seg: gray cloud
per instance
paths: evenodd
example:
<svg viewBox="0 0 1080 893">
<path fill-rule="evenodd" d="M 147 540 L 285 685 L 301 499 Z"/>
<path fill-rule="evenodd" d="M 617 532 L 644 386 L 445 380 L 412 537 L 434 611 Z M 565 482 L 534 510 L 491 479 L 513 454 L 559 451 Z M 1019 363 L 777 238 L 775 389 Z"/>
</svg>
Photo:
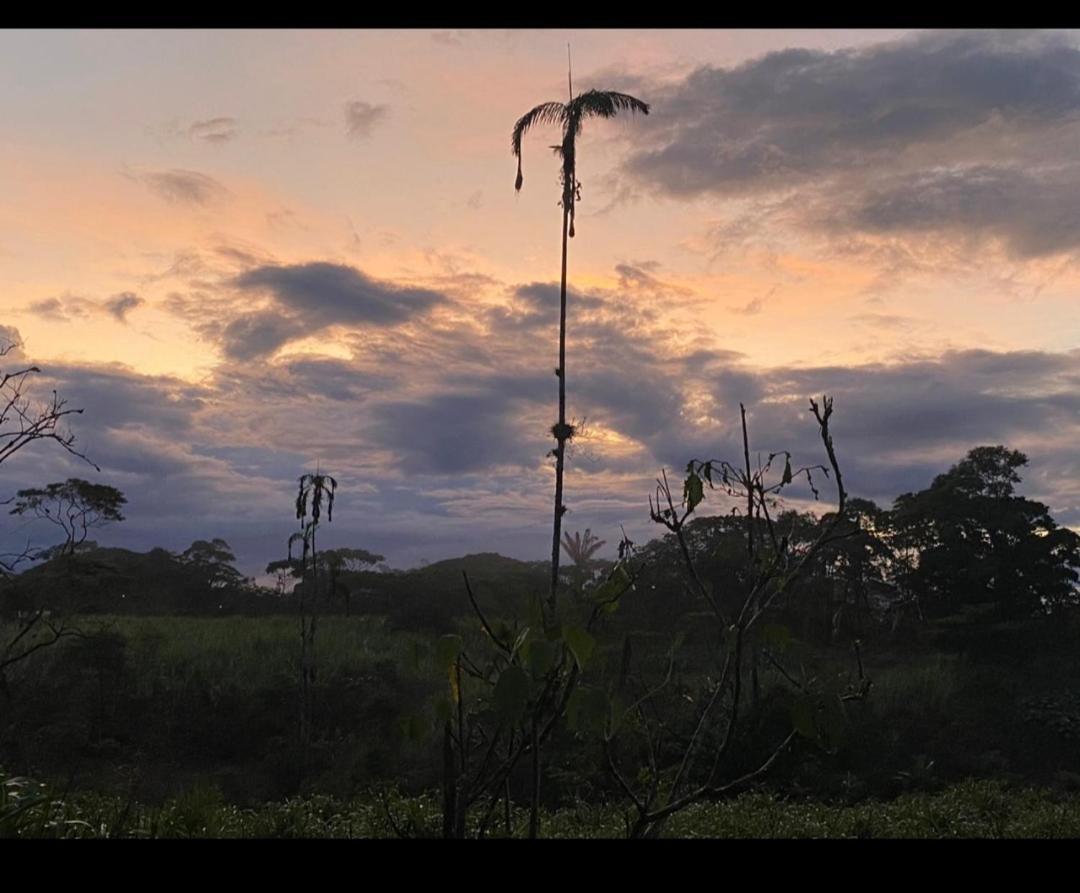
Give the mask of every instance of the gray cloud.
<svg viewBox="0 0 1080 893">
<path fill-rule="evenodd" d="M 75 319 L 86 318 L 94 306 L 89 299 L 67 294 L 61 297 L 52 297 L 32 302 L 26 310 L 31 313 L 51 322 L 69 322 Z"/>
<path fill-rule="evenodd" d="M 375 126 L 388 115 L 388 106 L 374 104 L 364 101 L 356 100 L 346 103 L 344 111 L 347 135 L 353 138 L 365 138 L 370 136 Z"/>
<path fill-rule="evenodd" d="M 262 266 L 242 273 L 233 280 L 234 286 L 243 291 L 263 291 L 271 294 L 284 306 L 303 315 L 318 327 L 336 323 L 364 323 L 379 326 L 394 325 L 424 312 L 446 301 L 443 295 L 426 289 L 412 288 L 374 279 L 352 267 L 324 262 L 314 262 L 289 266 Z"/>
<path fill-rule="evenodd" d="M 914 318 L 895 314 L 875 313 L 863 313 L 855 315 L 850 318 L 852 322 L 872 328 L 899 331 L 911 330 L 919 325 L 919 321 Z"/>
<path fill-rule="evenodd" d="M 67 294 L 61 297 L 52 297 L 33 302 L 27 307 L 27 311 L 48 321 L 65 323 L 78 319 L 84 319 L 95 313 L 107 312 L 121 322 L 126 322 L 127 313 L 146 302 L 132 292 L 122 292 L 102 302 L 97 302 L 83 297 Z"/>
<path fill-rule="evenodd" d="M 444 293 L 375 279 L 350 266 L 321 262 L 293 265 L 260 264 L 235 275 L 219 269 L 219 282 L 195 282 L 196 289 L 188 294 L 173 293 L 165 303 L 168 310 L 186 319 L 203 337 L 220 343 L 227 360 L 246 361 L 269 356 L 285 345 L 334 326 L 379 330 L 406 323 L 450 302 Z M 229 251 L 225 259 L 242 263 L 255 260 L 249 253 Z M 251 308 L 252 296 L 267 298 L 270 304 Z"/>
<path fill-rule="evenodd" d="M 865 169 L 912 154 L 952 146 L 969 156 L 1050 131 L 1080 113 L 1080 53 L 1063 34 L 1012 32 L 963 32 L 924 35 L 862 49 L 829 52 L 795 49 L 772 53 L 731 69 L 701 67 L 675 86 L 653 88 L 649 96 L 655 110 L 628 160 L 629 171 L 670 195 L 729 194 L 789 188 L 821 176 Z M 970 139 L 979 128 L 982 139 Z"/>
<path fill-rule="evenodd" d="M 296 475 L 318 461 L 342 482 L 341 514 L 335 506 L 334 543 L 375 548 L 399 562 L 491 548 L 521 557 L 540 557 L 550 518 L 550 426 L 555 416 L 553 304 L 557 305 L 557 285 L 537 282 L 509 289 L 510 310 L 453 321 L 438 316 L 423 326 L 366 325 L 352 357 L 268 356 L 295 334 L 307 311 L 317 320 L 340 319 L 340 299 L 290 297 L 298 283 L 271 266 L 274 277 L 251 284 L 273 303 L 227 320 L 226 359 L 199 385 L 110 366 L 47 365 L 39 387 L 56 390 L 86 412 L 73 421 L 82 447 L 104 468 L 102 480 L 120 487 L 132 501 L 129 521 L 108 531 L 109 543 L 181 548 L 198 536 L 225 535 L 250 570 L 278 555 L 292 526 L 290 507 Z M 1080 525 L 1080 466 L 1074 446 L 1080 433 L 1080 352 L 959 350 L 900 362 L 844 366 L 753 368 L 734 350 L 692 342 L 637 311 L 633 292 L 571 294 L 575 313 L 570 339 L 569 414 L 616 436 L 616 448 L 585 436 L 572 458 L 567 485 L 571 530 L 590 526 L 610 540 L 622 521 L 636 540 L 658 533 L 647 521 L 646 494 L 659 467 L 680 470 L 689 458 L 740 457 L 738 404 L 748 405 L 753 450 L 791 449 L 799 463 L 824 461 L 806 397 L 826 393 L 835 396 L 834 436 L 850 493 L 888 503 L 901 492 L 920 488 L 978 444 L 1001 443 L 1026 451 L 1032 460 L 1023 491 L 1048 503 L 1059 521 Z M 41 450 L 31 463 L 6 463 L 0 471 L 0 493 L 88 472 L 59 450 Z M 728 506 L 714 494 L 705 509 L 722 512 Z M 359 283 L 367 295 L 367 277 L 330 280 Z"/>
<path fill-rule="evenodd" d="M 518 286 L 513 293 L 515 300 L 510 317 L 520 324 L 530 325 L 545 325 L 558 322 L 560 307 L 560 286 L 555 283 L 534 282 L 526 285 Z M 576 312 L 597 310 L 604 304 L 601 298 L 568 289 L 567 296 L 568 306 L 572 305 Z"/>
<path fill-rule="evenodd" d="M 188 129 L 189 136 L 194 139 L 213 144 L 222 144 L 235 138 L 237 134 L 237 122 L 235 118 L 226 116 L 192 122 Z"/>
<path fill-rule="evenodd" d="M 68 321 L 68 317 L 64 310 L 62 302 L 56 296 L 31 303 L 28 308 L 29 312 L 48 320 L 60 322 L 64 322 Z"/>
<path fill-rule="evenodd" d="M 840 228 L 886 234 L 951 230 L 962 236 L 986 236 L 999 238 L 1014 257 L 1029 258 L 1073 250 L 1080 244 L 1080 165 L 1044 168 L 1010 165 L 979 165 L 910 174 L 891 178 L 858 196 L 852 207 L 822 223 Z"/>
<path fill-rule="evenodd" d="M 746 316 L 751 316 L 759 314 L 764 308 L 766 303 L 776 294 L 778 287 L 773 285 L 766 294 L 757 297 L 751 300 L 744 305 L 740 306 L 729 306 L 729 310 L 734 313 Z"/>
<path fill-rule="evenodd" d="M 395 401 L 382 404 L 374 409 L 373 439 L 377 445 L 394 453 L 396 463 L 409 474 L 430 475 L 454 475 L 471 472 L 493 471 L 500 466 L 535 466 L 544 452 L 545 437 L 543 429 L 527 431 L 518 426 L 514 413 L 514 403 L 507 393 L 494 387 L 477 394 L 439 394 L 421 401 Z"/>
<path fill-rule="evenodd" d="M 308 332 L 297 319 L 272 311 L 264 311 L 242 315 L 233 320 L 225 326 L 221 334 L 222 347 L 227 358 L 232 360 L 247 361 L 272 354 L 291 340 L 303 337 Z"/>
<path fill-rule="evenodd" d="M 750 300 L 747 304 L 740 307 L 730 307 L 730 311 L 743 315 L 756 315 L 760 313 L 764 306 L 764 301 L 761 297 Z"/>
<path fill-rule="evenodd" d="M 196 205 L 204 205 L 225 197 L 228 193 L 224 186 L 214 179 L 202 173 L 180 169 L 173 169 L 168 171 L 140 173 L 134 176 L 156 194 L 170 203 Z"/>
<path fill-rule="evenodd" d="M 122 323 L 126 323 L 128 313 L 135 308 L 144 304 L 145 300 L 132 292 L 122 292 L 108 299 L 104 305 L 106 310 Z"/>
<path fill-rule="evenodd" d="M 43 380 L 47 381 L 69 400 L 70 405 L 83 408 L 85 418 L 92 418 L 96 427 L 125 430 L 146 425 L 164 437 L 177 438 L 190 435 L 194 417 L 213 393 L 208 387 L 191 385 L 163 376 L 140 375 L 122 366 L 79 364 L 43 364 Z"/>
<path fill-rule="evenodd" d="M 431 33 L 431 39 L 435 42 L 445 46 L 458 47 L 462 47 L 467 36 L 468 32 L 461 29 L 451 31 L 447 30 Z"/>
<path fill-rule="evenodd" d="M 23 355 L 22 350 L 22 338 L 20 332 L 16 327 L 0 324 L 0 351 L 6 351 L 3 355 L 9 359 L 14 359 L 19 358 Z"/>
</svg>

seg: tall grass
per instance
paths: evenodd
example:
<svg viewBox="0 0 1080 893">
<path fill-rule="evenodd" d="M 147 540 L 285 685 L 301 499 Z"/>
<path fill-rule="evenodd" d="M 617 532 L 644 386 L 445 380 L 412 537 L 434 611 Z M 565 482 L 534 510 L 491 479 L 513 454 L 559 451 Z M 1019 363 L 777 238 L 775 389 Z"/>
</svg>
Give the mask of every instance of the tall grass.
<svg viewBox="0 0 1080 893">
<path fill-rule="evenodd" d="M 404 798 L 394 792 L 366 795 L 342 801 L 325 795 L 291 798 L 246 809 L 228 804 L 213 786 L 199 785 L 157 808 L 135 805 L 122 798 L 86 793 L 64 799 L 32 782 L 0 776 L 0 837 L 271 838 L 385 838 L 399 836 L 439 836 L 440 812 L 437 798 L 431 795 Z M 663 835 L 669 838 L 1080 838 L 1080 794 L 1060 795 L 1042 789 L 1014 788 L 997 781 L 965 781 L 933 794 L 907 794 L 890 801 L 870 800 L 855 804 L 837 805 L 808 800 L 790 800 L 762 792 L 748 793 L 724 802 L 698 804 L 672 818 Z M 543 822 L 549 836 L 567 838 L 621 838 L 625 825 L 618 809 L 604 804 L 581 804 L 545 814 Z M 511 814 L 511 830 L 519 834 L 529 818 L 526 809 L 516 807 Z M 14 814 L 9 807 L 20 798 L 34 797 L 28 808 Z M 504 833 L 501 820 L 492 830 L 492 837 Z"/>
<path fill-rule="evenodd" d="M 965 669 L 959 656 L 938 653 L 922 656 L 902 664 L 880 669 L 873 675 L 873 694 L 872 703 L 875 711 L 881 715 L 899 714 L 905 711 L 917 711 L 925 713 L 942 713 L 949 709 L 951 701 L 962 688 L 964 681 Z"/>
</svg>

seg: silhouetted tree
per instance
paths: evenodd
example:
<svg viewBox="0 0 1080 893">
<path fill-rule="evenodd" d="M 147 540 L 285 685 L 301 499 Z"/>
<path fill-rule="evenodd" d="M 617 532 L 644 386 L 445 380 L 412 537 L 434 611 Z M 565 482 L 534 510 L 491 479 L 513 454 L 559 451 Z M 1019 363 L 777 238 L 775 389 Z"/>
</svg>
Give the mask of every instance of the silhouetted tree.
<svg viewBox="0 0 1080 893">
<path fill-rule="evenodd" d="M 99 467 L 74 447 L 75 435 L 62 426 L 66 417 L 82 413 L 82 409 L 70 408 L 54 389 L 44 401 L 34 401 L 28 393 L 29 381 L 41 371 L 36 365 L 15 364 L 14 368 L 0 368 L 0 465 L 33 442 L 51 440 L 69 453 L 85 461 L 99 471 Z M 77 630 L 46 616 L 46 608 L 40 607 L 19 623 L 12 639 L 0 647 L 0 691 L 6 693 L 6 670 L 42 648 L 50 646 L 63 637 L 81 634 Z M 35 554 L 29 543 L 21 552 L 0 555 L 0 578 L 8 577 L 18 565 Z M 0 361 L 6 362 L 18 358 L 19 344 L 9 340 L 0 344 Z"/>
<path fill-rule="evenodd" d="M 298 580 L 302 578 L 303 572 L 299 559 L 289 558 L 269 562 L 266 567 L 265 573 L 274 575 L 276 579 L 276 592 L 278 596 L 285 596 L 289 579 Z"/>
<path fill-rule="evenodd" d="M 27 392 L 30 378 L 42 371 L 35 365 L 17 365 L 12 369 L 0 370 L 0 464 L 31 443 L 40 440 L 52 440 L 73 455 L 93 465 L 87 457 L 74 447 L 75 435 L 61 426 L 67 416 L 83 413 L 82 409 L 70 408 L 65 400 L 54 391 L 43 401 L 33 401 Z M 14 356 L 18 348 L 17 343 L 0 343 L 0 359 Z"/>
<path fill-rule="evenodd" d="M 341 548 L 320 551 L 311 561 L 318 563 L 318 574 L 325 582 L 327 603 L 340 596 L 343 601 L 346 616 L 350 616 L 353 587 L 351 582 L 342 578 L 348 574 L 356 574 L 384 561 L 386 557 L 358 548 Z M 295 557 L 271 562 L 266 566 L 266 573 L 277 575 L 277 594 L 284 595 L 289 577 L 300 582 L 304 576 L 304 564 Z"/>
<path fill-rule="evenodd" d="M 828 547 L 820 551 L 797 598 L 789 599 L 789 614 L 792 621 L 800 620 L 807 634 L 814 634 L 824 641 L 834 642 L 845 632 L 861 634 L 868 631 L 871 620 L 879 618 L 871 601 L 871 593 L 892 592 L 895 599 L 899 597 L 891 583 L 895 567 L 894 553 L 890 541 L 890 516 L 888 511 L 865 499 L 852 498 L 847 501 L 843 517 L 838 520 L 835 537 Z M 834 513 L 827 513 L 820 519 L 803 514 L 803 539 L 812 539 L 820 525 L 833 523 Z"/>
<path fill-rule="evenodd" d="M 566 508 L 563 504 L 563 484 L 566 444 L 574 436 L 574 428 L 566 420 L 566 373 L 567 267 L 568 237 L 574 237 L 575 202 L 580 199 L 580 184 L 576 177 L 576 142 L 585 120 L 591 118 L 611 118 L 623 111 L 649 113 L 649 105 L 630 95 L 612 91 L 590 90 L 575 97 L 570 81 L 568 103 L 546 102 L 535 107 L 517 120 L 512 132 L 512 153 L 519 160 L 515 189 L 520 190 L 523 183 L 521 164 L 522 139 L 532 127 L 543 124 L 558 125 L 562 131 L 562 142 L 553 148 L 562 161 L 562 207 L 563 211 L 560 295 L 559 364 L 557 369 L 559 410 L 558 422 L 550 429 L 557 443 L 554 451 L 556 479 L 555 484 L 551 582 L 548 610 L 554 616 L 559 574 L 561 521 Z"/>
<path fill-rule="evenodd" d="M 596 552 L 607 543 L 592 534 L 590 529 L 586 529 L 585 533 L 575 532 L 572 537 L 569 532 L 564 533 L 563 540 L 563 548 L 574 563 L 581 568 L 586 568 Z"/>
<path fill-rule="evenodd" d="M 766 774 L 797 735 L 821 741 L 832 737 L 843 716 L 842 701 L 864 696 L 867 684 L 862 677 L 849 690 L 818 689 L 788 673 L 780 659 L 791 633 L 775 622 L 776 610 L 812 568 L 820 553 L 842 535 L 837 528 L 845 515 L 847 498 L 829 426 L 833 402 L 826 396 L 820 404 L 809 401 L 829 463 L 792 469 L 791 454 L 782 450 L 752 464 L 745 411 L 742 407 L 743 461 L 693 460 L 687 466 L 681 500 L 676 500 L 665 473 L 661 475 L 650 508 L 651 517 L 676 537 L 691 588 L 711 610 L 695 619 L 698 635 L 707 636 L 716 668 L 707 673 L 703 688 L 674 697 L 671 686 L 679 641 L 672 647 L 664 676 L 652 683 L 631 672 L 626 660 L 606 690 L 597 686 L 586 700 L 583 689 L 576 723 L 579 729 L 598 731 L 609 770 L 632 805 L 627 814 L 627 834 L 634 837 L 654 836 L 671 816 L 697 802 L 730 796 Z M 690 517 L 714 487 L 741 504 L 745 526 L 745 570 L 733 583 L 738 597 L 725 599 L 699 571 L 687 536 Z M 741 724 L 745 724 L 747 677 L 756 673 L 753 655 L 758 649 L 795 688 L 791 731 L 746 772 L 731 764 L 731 751 Z M 838 509 L 807 543 L 796 544 L 799 515 L 776 516 L 777 498 L 795 479 L 803 477 L 816 496 L 815 473 L 834 479 Z M 647 753 L 648 764 L 625 771 L 625 737 L 634 741 L 636 751 Z M 783 458 L 782 472 L 775 464 Z"/>
<path fill-rule="evenodd" d="M 983 446 L 974 449 L 947 472 L 936 477 L 929 488 L 897 497 L 892 515 L 897 545 L 908 561 L 899 579 L 920 601 L 925 612 L 944 614 L 963 604 L 994 603 L 1003 616 L 1039 613 L 1078 601 L 1077 583 L 1080 564 L 1080 536 L 1054 522 L 1046 505 L 1014 494 L 1014 486 L 1021 481 L 1019 470 L 1029 462 L 1023 453 L 1000 446 Z"/>
<path fill-rule="evenodd" d="M 107 485 L 91 483 L 81 479 L 71 478 L 63 482 L 50 483 L 43 488 L 18 490 L 14 508 L 9 512 L 14 515 L 30 515 L 47 521 L 61 528 L 65 537 L 64 542 L 42 553 L 43 557 L 71 557 L 87 539 L 90 530 L 125 520 L 120 510 L 127 500 L 119 490 Z"/>
<path fill-rule="evenodd" d="M 330 550 L 324 550 L 319 557 L 325 569 L 328 587 L 328 599 L 332 600 L 339 596 L 343 598 L 345 616 L 350 616 L 351 612 L 352 585 L 342 578 L 345 573 L 356 573 L 384 561 L 386 557 L 362 549 L 352 548 L 341 548 Z"/>
<path fill-rule="evenodd" d="M 182 563 L 200 574 L 209 588 L 218 589 L 237 584 L 243 580 L 243 575 L 233 566 L 237 558 L 228 543 L 219 537 L 210 541 L 202 540 L 194 541 L 179 557 Z"/>
</svg>

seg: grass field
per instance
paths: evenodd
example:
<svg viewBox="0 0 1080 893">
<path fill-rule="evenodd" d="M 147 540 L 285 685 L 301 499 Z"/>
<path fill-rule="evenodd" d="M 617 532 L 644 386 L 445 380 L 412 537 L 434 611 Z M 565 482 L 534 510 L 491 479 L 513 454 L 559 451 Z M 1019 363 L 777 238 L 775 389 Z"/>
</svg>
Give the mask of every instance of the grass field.
<svg viewBox="0 0 1080 893">
<path fill-rule="evenodd" d="M 403 798 L 395 793 L 373 794 L 344 801 L 323 795 L 290 799 L 246 809 L 228 804 L 216 788 L 199 786 L 155 809 L 115 797 L 85 793 L 65 798 L 28 780 L 7 778 L 0 782 L 0 837 L 131 838 L 380 838 L 440 836 L 441 816 L 435 795 Z M 1043 789 L 1013 788 L 996 781 L 968 781 L 935 793 L 906 794 L 894 800 L 842 805 L 782 798 L 766 793 L 749 793 L 722 803 L 697 805 L 674 817 L 663 831 L 666 838 L 1080 838 L 1080 794 L 1061 795 Z M 625 823 L 617 807 L 581 805 L 543 814 L 542 834 L 550 838 L 622 838 Z M 516 809 L 511 816 L 511 830 L 519 837 L 527 822 L 526 812 Z M 487 832 L 494 838 L 506 834 L 501 818 Z"/>
<path fill-rule="evenodd" d="M 18 799 L 39 788 L 9 782 L 8 801 L 23 804 L 21 833 L 159 836 L 396 836 L 382 800 L 369 792 L 392 784 L 395 822 L 425 836 L 439 832 L 438 798 L 417 794 L 438 788 L 442 763 L 438 736 L 413 733 L 409 719 L 423 715 L 432 731 L 432 696 L 445 691 L 445 676 L 433 667 L 434 636 L 394 630 L 380 617 L 323 617 L 316 640 L 315 739 L 302 767 L 296 746 L 298 626 L 292 617 L 89 616 L 74 620 L 88 635 L 41 651 L 10 674 L 3 735 L 3 763 L 8 772 L 50 782 L 42 803 Z M 664 832 L 672 836 L 1041 836 L 1078 833 L 1080 707 L 1071 684 L 1079 670 L 1074 625 L 1030 624 L 949 631 L 899 646 L 867 647 L 863 655 L 873 687 L 866 701 L 849 705 L 845 739 L 830 753 L 803 743 L 769 774 L 770 794 L 755 793 L 727 803 L 698 806 L 673 819 Z M 545 836 L 621 836 L 624 822 L 617 806 L 605 805 L 618 792 L 596 762 L 594 742 L 566 733 L 559 738 L 546 787 Z M 765 675 L 760 691 L 771 725 L 749 726 L 740 747 L 759 752 L 789 719 L 782 705 L 767 706 L 777 680 Z M 846 654 L 803 645 L 800 659 L 824 673 L 846 672 Z"/>
</svg>

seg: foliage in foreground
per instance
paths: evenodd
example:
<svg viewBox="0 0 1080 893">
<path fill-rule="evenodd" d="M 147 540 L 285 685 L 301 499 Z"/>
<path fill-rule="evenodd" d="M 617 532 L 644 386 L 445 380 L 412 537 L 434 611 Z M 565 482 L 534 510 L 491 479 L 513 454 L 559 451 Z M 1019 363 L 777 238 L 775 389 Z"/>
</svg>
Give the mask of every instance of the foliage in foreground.
<svg viewBox="0 0 1080 893">
<path fill-rule="evenodd" d="M 345 802 L 325 795 L 290 799 L 246 809 L 227 804 L 216 787 L 198 786 L 158 808 L 147 808 L 120 797 L 86 793 L 66 797 L 36 781 L 0 776 L 0 837 L 93 838 L 366 838 L 437 837 L 441 835 L 441 807 L 435 795 L 405 798 L 394 792 L 372 793 Z M 676 838 L 1080 838 L 1080 793 L 1059 794 L 1047 789 L 1013 788 L 1000 781 L 966 781 L 936 793 L 911 793 L 887 802 L 871 800 L 845 805 L 783 798 L 767 792 L 748 793 L 723 802 L 696 804 L 671 819 L 662 836 Z M 583 804 L 542 815 L 544 836 L 562 838 L 623 838 L 626 821 L 617 807 Z M 528 810 L 517 807 L 510 816 L 510 831 L 518 837 L 528 821 Z M 500 821 L 489 836 L 506 836 L 506 826 Z"/>
</svg>

